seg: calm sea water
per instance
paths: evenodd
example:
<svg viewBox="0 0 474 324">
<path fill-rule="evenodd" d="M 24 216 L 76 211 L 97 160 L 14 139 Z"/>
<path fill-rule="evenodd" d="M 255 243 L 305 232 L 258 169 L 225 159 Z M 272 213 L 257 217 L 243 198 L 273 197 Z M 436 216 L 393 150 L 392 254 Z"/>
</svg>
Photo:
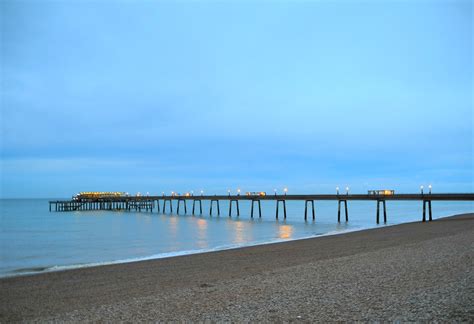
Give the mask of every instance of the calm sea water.
<svg viewBox="0 0 474 324">
<path fill-rule="evenodd" d="M 228 218 L 228 203 L 221 202 L 221 216 L 209 216 L 209 204 L 203 203 L 203 216 L 164 214 L 141 212 L 80 211 L 70 212 L 49 212 L 47 199 L 14 199 L 0 201 L 0 277 L 102 264 L 115 263 L 172 256 L 304 238 L 383 226 L 375 224 L 376 202 L 349 202 L 349 222 L 337 224 L 337 202 L 316 202 L 316 221 L 304 221 L 304 202 L 288 202 L 287 207 L 287 219 L 276 221 L 275 216 L 275 202 L 262 202 L 262 218 L 250 219 L 250 202 L 241 202 L 240 208 L 241 216 Z M 387 202 L 388 225 L 421 220 L 422 202 Z M 470 202 L 433 202 L 433 218 L 474 211 L 474 204 Z"/>
</svg>

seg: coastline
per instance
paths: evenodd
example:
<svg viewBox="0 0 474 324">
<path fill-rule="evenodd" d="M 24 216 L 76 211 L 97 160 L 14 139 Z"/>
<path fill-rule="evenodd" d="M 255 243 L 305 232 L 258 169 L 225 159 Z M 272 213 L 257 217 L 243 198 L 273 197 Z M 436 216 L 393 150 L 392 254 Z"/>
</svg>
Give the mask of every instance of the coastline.
<svg viewBox="0 0 474 324">
<path fill-rule="evenodd" d="M 335 235 L 330 235 L 166 258 L 11 277 L 0 278 L 0 321 L 31 320 L 93 320 L 261 320 L 266 321 L 317 320 L 365 320 L 370 319 L 407 320 L 453 319 L 474 320 L 473 273 L 467 266 L 472 265 L 473 255 L 474 213 L 438 219 L 429 223 L 414 222 L 356 231 Z M 409 295 L 411 302 L 407 305 L 416 310 L 419 293 L 427 300 L 440 293 L 437 289 L 442 274 L 451 269 L 442 280 L 451 280 L 447 286 L 463 294 L 455 300 L 457 304 L 449 304 L 453 313 L 437 314 L 436 302 L 432 305 L 421 303 L 424 313 L 414 312 L 407 318 L 402 317 L 404 307 L 380 307 L 380 303 L 388 305 L 387 295 L 399 300 L 404 295 L 388 288 L 383 276 L 397 280 L 405 262 L 410 274 L 422 276 L 400 282 L 410 291 L 410 283 L 418 293 Z M 338 292 L 331 285 L 340 285 L 341 293 L 353 291 L 355 284 L 370 291 L 377 287 L 376 281 L 380 283 L 376 291 L 352 301 L 352 306 L 344 303 L 347 297 L 343 294 L 337 298 Z M 374 273 L 372 278 L 359 277 L 368 267 Z M 426 284 L 425 291 L 416 285 L 421 282 Z M 361 298 L 365 301 L 354 310 L 354 304 L 360 304 Z M 453 276 L 455 265 L 460 270 Z M 344 281 L 355 276 L 357 280 Z M 336 265 L 333 272 L 327 270 Z M 426 265 L 435 262 L 431 268 Z"/>
<path fill-rule="evenodd" d="M 342 235 L 353 232 L 363 231 L 376 228 L 372 227 L 363 227 L 361 228 L 353 228 L 340 231 L 334 231 L 322 234 L 300 237 L 292 239 L 274 239 L 270 241 L 220 246 L 214 248 L 199 250 L 189 250 L 174 252 L 163 253 L 142 257 L 134 257 L 112 261 L 96 262 L 80 264 L 62 265 L 47 267 L 36 268 L 27 269 L 19 269 L 14 273 L 10 273 L 6 275 L 1 275 L 0 280 L 10 278 L 39 275 L 41 274 L 53 272 L 68 271 L 79 269 L 98 267 L 148 261 L 193 255 L 239 249 L 250 247 L 255 247 L 272 244 L 276 244 L 317 238 L 329 236 Z M 392 224 L 390 225 L 383 225 L 383 227 L 395 226 L 400 224 Z"/>
</svg>

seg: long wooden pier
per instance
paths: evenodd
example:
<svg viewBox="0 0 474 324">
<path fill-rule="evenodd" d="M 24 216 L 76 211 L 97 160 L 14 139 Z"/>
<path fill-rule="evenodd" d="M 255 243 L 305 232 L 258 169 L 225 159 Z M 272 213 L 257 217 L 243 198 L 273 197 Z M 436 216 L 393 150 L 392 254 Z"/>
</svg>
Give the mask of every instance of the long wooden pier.
<svg viewBox="0 0 474 324">
<path fill-rule="evenodd" d="M 192 216 L 196 213 L 199 206 L 199 214 L 202 215 L 202 201 L 210 201 L 209 215 L 215 214 L 220 215 L 220 201 L 229 201 L 228 215 L 232 217 L 232 208 L 235 204 L 236 216 L 240 215 L 239 201 L 251 201 L 251 217 L 254 218 L 254 211 L 258 206 L 258 215 L 262 218 L 261 207 L 261 201 L 276 201 L 276 218 L 278 219 L 281 212 L 286 220 L 286 201 L 304 201 L 305 205 L 304 220 L 308 219 L 308 204 L 311 208 L 312 220 L 316 219 L 315 206 L 315 201 L 338 201 L 338 222 L 341 222 L 341 207 L 344 206 L 345 222 L 349 221 L 348 210 L 348 201 L 373 201 L 377 203 L 376 214 L 376 224 L 380 223 L 380 205 L 383 209 L 383 221 L 387 223 L 386 201 L 420 201 L 423 205 L 422 221 L 426 222 L 428 213 L 428 220 L 432 221 L 432 201 L 474 201 L 474 193 L 428 193 L 426 194 L 393 194 L 387 195 L 375 194 L 331 194 L 257 195 L 188 195 L 182 196 L 178 195 L 144 196 L 128 196 L 84 199 L 63 201 L 49 201 L 49 211 L 75 211 L 98 210 L 123 211 L 141 211 L 152 212 L 156 208 L 158 212 L 166 212 L 168 206 L 169 212 L 173 213 L 173 202 L 175 202 L 177 215 L 182 211 L 187 215 L 187 202 L 192 200 Z"/>
</svg>

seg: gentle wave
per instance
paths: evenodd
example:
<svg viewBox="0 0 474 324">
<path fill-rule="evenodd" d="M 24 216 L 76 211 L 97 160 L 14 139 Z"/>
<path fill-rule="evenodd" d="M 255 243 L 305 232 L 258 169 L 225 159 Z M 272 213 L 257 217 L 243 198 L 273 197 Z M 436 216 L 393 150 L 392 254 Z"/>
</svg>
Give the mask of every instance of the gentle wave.
<svg viewBox="0 0 474 324">
<path fill-rule="evenodd" d="M 237 249 L 245 247 L 257 246 L 308 239 L 318 237 L 331 236 L 369 229 L 371 227 L 364 227 L 362 228 L 354 228 L 332 231 L 326 233 L 318 234 L 291 239 L 276 239 L 264 242 L 235 244 L 219 246 L 213 248 L 171 252 L 160 253 L 148 256 L 123 259 L 111 261 L 97 262 L 79 264 L 63 265 L 58 265 L 46 267 L 37 267 L 17 269 L 5 274 L 0 275 L 0 278 L 4 278 L 21 276 L 32 275 L 42 273 L 62 271 L 76 269 L 85 268 L 108 265 L 132 263 L 135 262 L 168 258 L 189 255 L 213 252 Z"/>
</svg>

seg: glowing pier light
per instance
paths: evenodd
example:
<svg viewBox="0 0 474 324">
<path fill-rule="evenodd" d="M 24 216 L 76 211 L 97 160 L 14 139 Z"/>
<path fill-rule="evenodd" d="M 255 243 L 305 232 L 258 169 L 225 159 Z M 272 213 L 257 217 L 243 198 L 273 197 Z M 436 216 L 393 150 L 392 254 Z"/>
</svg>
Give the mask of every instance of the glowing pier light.
<svg viewBox="0 0 474 324">
<path fill-rule="evenodd" d="M 202 196 L 204 192 L 202 189 L 201 192 L 200 190 L 201 196 Z"/>
<path fill-rule="evenodd" d="M 422 184 L 420 187 L 421 194 L 425 193 L 423 191 L 424 187 Z"/>
<path fill-rule="evenodd" d="M 346 187 L 346 193 L 348 196 L 349 192 L 349 187 Z"/>
<path fill-rule="evenodd" d="M 431 184 L 428 186 L 429 190 L 429 194 L 433 193 L 432 192 L 432 185 Z"/>
<path fill-rule="evenodd" d="M 231 190 L 228 190 L 228 194 L 230 197 Z"/>
<path fill-rule="evenodd" d="M 336 187 L 336 194 L 339 195 L 339 187 Z"/>
<path fill-rule="evenodd" d="M 239 196 L 241 192 L 241 189 L 239 188 L 237 190 Z"/>
<path fill-rule="evenodd" d="M 284 188 L 285 196 L 287 194 L 288 190 L 288 188 L 286 187 Z"/>
</svg>

